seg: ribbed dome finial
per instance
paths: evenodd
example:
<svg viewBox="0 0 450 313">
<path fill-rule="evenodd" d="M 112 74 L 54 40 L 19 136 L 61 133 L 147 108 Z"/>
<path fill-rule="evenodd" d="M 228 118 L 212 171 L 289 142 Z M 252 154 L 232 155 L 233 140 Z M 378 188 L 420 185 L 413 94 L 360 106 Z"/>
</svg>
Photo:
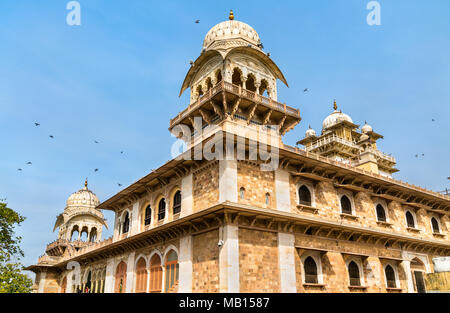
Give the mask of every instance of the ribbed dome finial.
<svg viewBox="0 0 450 313">
<path fill-rule="evenodd" d="M 232 10 L 230 10 L 229 16 L 229 20 L 234 20 L 234 15 Z"/>
<path fill-rule="evenodd" d="M 88 185 L 88 180 L 86 177 L 85 182 L 85 184 L 84 185 L 86 189 Z"/>
<path fill-rule="evenodd" d="M 334 98 L 334 103 L 333 107 L 335 111 L 337 110 L 337 106 L 336 101 Z"/>
</svg>

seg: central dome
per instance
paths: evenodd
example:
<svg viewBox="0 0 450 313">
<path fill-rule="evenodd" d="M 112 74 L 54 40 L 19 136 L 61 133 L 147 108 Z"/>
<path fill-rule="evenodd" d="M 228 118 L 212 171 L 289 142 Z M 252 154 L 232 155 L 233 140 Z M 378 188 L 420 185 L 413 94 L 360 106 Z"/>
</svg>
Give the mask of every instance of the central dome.
<svg viewBox="0 0 450 313">
<path fill-rule="evenodd" d="M 260 43 L 260 38 L 256 31 L 252 27 L 245 23 L 239 21 L 235 21 L 232 11 L 230 14 L 230 20 L 222 22 L 216 25 L 209 30 L 205 37 L 203 44 L 203 49 L 207 50 L 215 48 L 214 43 L 217 42 L 219 46 L 221 46 L 220 42 L 225 40 L 229 43 L 226 48 L 238 46 L 246 46 L 250 44 L 256 48 L 260 49 L 259 45 Z"/>
<path fill-rule="evenodd" d="M 87 180 L 85 183 L 85 187 L 82 189 L 74 193 L 69 196 L 66 203 L 67 207 L 80 206 L 92 207 L 96 207 L 100 202 L 98 198 L 92 191 L 87 188 Z"/>
</svg>

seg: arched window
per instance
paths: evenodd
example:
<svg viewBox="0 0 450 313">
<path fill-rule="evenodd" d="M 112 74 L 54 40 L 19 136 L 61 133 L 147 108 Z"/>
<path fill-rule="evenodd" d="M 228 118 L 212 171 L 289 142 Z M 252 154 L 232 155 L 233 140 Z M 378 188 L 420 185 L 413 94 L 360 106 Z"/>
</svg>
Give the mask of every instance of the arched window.
<svg viewBox="0 0 450 313">
<path fill-rule="evenodd" d="M 85 288 L 83 292 L 84 293 L 91 293 L 91 273 L 89 270 L 86 283 L 84 288 Z"/>
<path fill-rule="evenodd" d="M 377 204 L 376 208 L 377 220 L 381 222 L 386 222 L 386 216 L 384 207 L 380 204 Z"/>
<path fill-rule="evenodd" d="M 242 82 L 241 78 L 242 74 L 241 70 L 237 68 L 234 68 L 232 76 L 232 84 L 239 86 L 242 86 Z"/>
<path fill-rule="evenodd" d="M 222 74 L 220 68 L 218 71 L 217 69 L 216 75 L 217 83 L 221 82 L 222 80 Z"/>
<path fill-rule="evenodd" d="M 397 286 L 396 281 L 395 274 L 394 270 L 391 265 L 387 265 L 385 269 L 385 271 L 386 283 L 388 288 L 396 288 Z"/>
<path fill-rule="evenodd" d="M 361 284 L 360 273 L 358 265 L 353 261 L 351 261 L 348 265 L 349 278 L 351 287 L 352 286 L 361 286 Z"/>
<path fill-rule="evenodd" d="M 164 198 L 163 198 L 159 201 L 158 210 L 158 220 L 164 220 L 165 216 L 165 213 L 166 203 Z"/>
<path fill-rule="evenodd" d="M 179 190 L 174 194 L 173 201 L 173 214 L 177 214 L 180 213 L 181 209 L 181 191 Z"/>
<path fill-rule="evenodd" d="M 147 288 L 147 274 L 146 263 L 145 259 L 141 257 L 137 263 L 136 268 L 136 293 L 145 293 Z"/>
<path fill-rule="evenodd" d="M 127 233 L 129 230 L 129 222 L 130 224 L 129 213 L 127 212 L 126 211 L 125 216 L 122 227 L 122 233 Z"/>
<path fill-rule="evenodd" d="M 200 98 L 204 93 L 202 89 L 202 87 L 203 86 L 199 85 L 197 87 L 198 98 Z"/>
<path fill-rule="evenodd" d="M 162 276 L 161 259 L 158 254 L 154 254 L 151 259 L 150 262 L 150 282 L 149 291 L 152 292 L 161 292 L 162 280 Z"/>
<path fill-rule="evenodd" d="M 150 205 L 148 205 L 145 210 L 144 221 L 144 225 L 150 225 L 151 221 L 152 210 Z"/>
<path fill-rule="evenodd" d="M 64 277 L 61 284 L 61 291 L 59 292 L 63 293 L 66 293 L 67 283 L 67 277 Z"/>
<path fill-rule="evenodd" d="M 299 189 L 298 191 L 299 195 L 299 204 L 310 206 L 311 206 L 311 194 L 308 188 L 304 185 L 302 185 Z"/>
<path fill-rule="evenodd" d="M 240 198 L 241 200 L 245 199 L 245 189 L 246 188 L 242 187 L 240 189 Z"/>
<path fill-rule="evenodd" d="M 78 226 L 74 226 L 72 230 L 71 239 L 71 241 L 75 241 L 78 240 L 79 235 Z"/>
<path fill-rule="evenodd" d="M 92 228 L 90 233 L 90 237 L 89 241 L 91 242 L 95 242 L 97 238 L 97 230 L 94 226 L 94 228 Z"/>
<path fill-rule="evenodd" d="M 352 214 L 352 207 L 350 199 L 345 195 L 343 195 L 340 200 L 342 213 L 347 214 Z"/>
<path fill-rule="evenodd" d="M 318 282 L 317 265 L 313 258 L 310 256 L 305 259 L 304 264 L 305 279 L 305 283 L 317 284 Z"/>
<path fill-rule="evenodd" d="M 206 91 L 208 91 L 213 87 L 211 78 L 209 76 L 206 80 L 206 84 L 207 88 Z"/>
<path fill-rule="evenodd" d="M 440 229 L 439 224 L 436 218 L 432 216 L 431 221 L 433 233 L 440 233 Z"/>
<path fill-rule="evenodd" d="M 255 79 L 254 75 L 250 74 L 247 77 L 246 85 L 246 89 L 252 91 L 252 92 L 256 92 Z"/>
<path fill-rule="evenodd" d="M 259 90 L 259 94 L 265 96 L 269 96 L 267 92 L 268 88 L 268 84 L 266 80 L 264 79 L 262 80 L 261 81 L 261 82 Z"/>
<path fill-rule="evenodd" d="M 118 266 L 117 266 L 115 278 L 115 293 L 124 293 L 126 289 L 125 290 L 126 284 L 126 273 L 127 267 L 126 263 L 122 261 L 123 262 L 120 262 Z"/>
<path fill-rule="evenodd" d="M 410 228 L 415 228 L 415 223 L 414 218 L 411 212 L 407 211 L 406 214 L 407 227 Z"/>
<path fill-rule="evenodd" d="M 80 240 L 84 242 L 88 241 L 88 229 L 85 225 L 85 227 L 83 227 L 81 233 Z"/>
<path fill-rule="evenodd" d="M 178 281 L 179 277 L 179 267 L 177 253 L 173 250 L 171 250 L 167 255 L 165 265 L 165 292 L 169 291 Z"/>
<path fill-rule="evenodd" d="M 265 201 L 266 205 L 270 205 L 270 193 L 266 193 L 265 196 Z"/>
</svg>

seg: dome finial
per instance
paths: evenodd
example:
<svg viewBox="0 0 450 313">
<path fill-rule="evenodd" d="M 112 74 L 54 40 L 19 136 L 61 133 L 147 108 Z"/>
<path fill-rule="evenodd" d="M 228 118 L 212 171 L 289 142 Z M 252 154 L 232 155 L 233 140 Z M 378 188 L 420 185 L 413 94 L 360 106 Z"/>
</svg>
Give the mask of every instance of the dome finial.
<svg viewBox="0 0 450 313">
<path fill-rule="evenodd" d="M 86 189 L 88 185 L 88 180 L 86 177 L 85 181 L 85 185 L 84 183 Z"/>
<path fill-rule="evenodd" d="M 337 110 L 337 106 L 336 101 L 334 98 L 334 103 L 333 107 L 335 111 Z"/>
<path fill-rule="evenodd" d="M 230 10 L 229 16 L 229 20 L 234 20 L 234 15 L 232 10 Z"/>
</svg>

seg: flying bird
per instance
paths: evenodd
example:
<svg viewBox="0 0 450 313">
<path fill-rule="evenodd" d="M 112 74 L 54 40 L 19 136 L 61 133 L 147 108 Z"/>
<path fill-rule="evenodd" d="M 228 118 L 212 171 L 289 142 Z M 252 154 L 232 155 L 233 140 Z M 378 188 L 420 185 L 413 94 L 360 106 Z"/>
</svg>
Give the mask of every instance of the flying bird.
<svg viewBox="0 0 450 313">
<path fill-rule="evenodd" d="M 418 155 L 418 154 L 416 154 L 415 156 L 417 159 Z"/>
<path fill-rule="evenodd" d="M 123 185 L 119 183 L 118 182 L 118 186 L 121 187 Z"/>
<path fill-rule="evenodd" d="M 32 165 L 32 162 L 28 162 L 25 164 L 29 165 Z"/>
<path fill-rule="evenodd" d="M 94 172 L 98 172 L 98 168 L 97 167 L 94 171 Z"/>
<path fill-rule="evenodd" d="M 95 140 L 96 141 L 94 141 L 97 145 L 99 142 Z"/>
<path fill-rule="evenodd" d="M 119 152 L 122 154 L 125 152 L 121 151 Z"/>
<path fill-rule="evenodd" d="M 22 171 L 22 169 L 20 168 L 16 169 L 19 171 Z"/>
<path fill-rule="evenodd" d="M 195 20 L 195 23 L 198 24 L 199 24 L 200 20 Z"/>
<path fill-rule="evenodd" d="M 53 135 L 49 135 L 49 137 L 53 139 L 55 137 Z"/>
<path fill-rule="evenodd" d="M 435 119 L 432 119 L 432 122 L 435 122 Z"/>
<path fill-rule="evenodd" d="M 307 92 L 308 90 L 308 88 L 305 88 L 303 92 Z"/>
<path fill-rule="evenodd" d="M 40 126 L 40 123 L 36 122 L 35 123 L 34 122 L 35 126 Z"/>
</svg>

